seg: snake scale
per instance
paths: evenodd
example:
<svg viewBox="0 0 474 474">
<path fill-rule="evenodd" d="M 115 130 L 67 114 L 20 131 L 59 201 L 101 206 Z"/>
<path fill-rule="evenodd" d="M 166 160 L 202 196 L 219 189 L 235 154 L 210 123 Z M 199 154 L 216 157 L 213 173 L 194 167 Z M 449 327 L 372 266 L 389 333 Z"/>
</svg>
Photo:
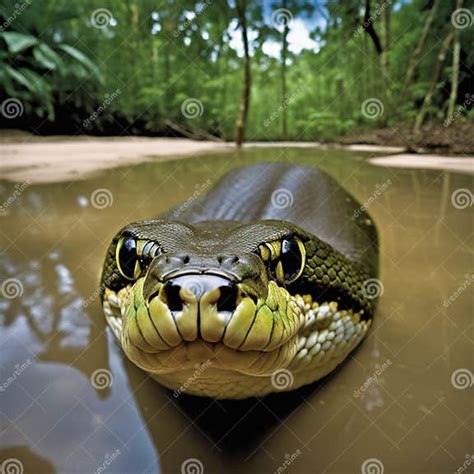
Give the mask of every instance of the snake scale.
<svg viewBox="0 0 474 474">
<path fill-rule="evenodd" d="M 206 194 L 173 209 L 158 218 L 131 223 L 120 230 L 113 238 L 106 255 L 101 282 L 102 304 L 107 322 L 128 358 L 163 385 L 175 391 L 224 399 L 237 399 L 294 389 L 323 377 L 337 367 L 363 339 L 370 327 L 377 300 L 367 289 L 367 282 L 378 281 L 378 241 L 376 227 L 362 206 L 330 176 L 318 169 L 279 163 L 266 163 L 234 169 L 227 174 Z"/>
</svg>

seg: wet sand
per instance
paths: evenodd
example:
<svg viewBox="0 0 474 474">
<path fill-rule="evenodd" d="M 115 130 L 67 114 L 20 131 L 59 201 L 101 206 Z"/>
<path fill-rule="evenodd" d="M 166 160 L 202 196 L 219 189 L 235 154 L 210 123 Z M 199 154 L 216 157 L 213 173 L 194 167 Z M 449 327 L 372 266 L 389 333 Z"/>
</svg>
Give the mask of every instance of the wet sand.
<svg viewBox="0 0 474 474">
<path fill-rule="evenodd" d="M 105 170 L 137 164 L 148 161 L 167 161 L 179 158 L 191 158 L 203 153 L 231 152 L 236 150 L 233 143 L 167 138 L 127 137 L 38 137 L 25 135 L 13 136 L 0 140 L 0 178 L 13 182 L 48 183 L 80 180 Z M 405 154 L 403 147 L 396 147 L 369 145 L 325 145 L 317 143 L 299 142 L 256 142 L 246 144 L 244 148 L 276 147 L 281 149 L 286 147 L 307 149 L 312 148 L 327 150 L 346 150 L 371 153 L 384 153 L 390 156 L 370 157 L 370 163 L 381 166 L 415 168 L 425 168 L 460 172 L 472 174 L 474 170 L 474 157 L 446 157 L 434 155 L 425 155 Z"/>
</svg>

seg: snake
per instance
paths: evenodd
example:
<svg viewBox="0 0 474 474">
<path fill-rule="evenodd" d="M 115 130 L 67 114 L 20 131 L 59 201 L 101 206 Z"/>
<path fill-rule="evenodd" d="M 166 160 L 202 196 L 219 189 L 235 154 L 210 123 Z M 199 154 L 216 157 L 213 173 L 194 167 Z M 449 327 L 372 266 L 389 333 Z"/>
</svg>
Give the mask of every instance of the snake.
<svg viewBox="0 0 474 474">
<path fill-rule="evenodd" d="M 101 301 L 107 325 L 128 359 L 177 396 L 183 393 L 219 399 L 240 399 L 293 390 L 316 381 L 334 371 L 364 339 L 371 325 L 380 292 L 378 276 L 378 233 L 374 222 L 366 210 L 337 180 L 318 168 L 276 162 L 238 167 L 227 173 L 210 189 L 198 188 L 190 198 L 156 218 L 129 223 L 116 233 L 107 249 L 100 285 Z"/>
</svg>

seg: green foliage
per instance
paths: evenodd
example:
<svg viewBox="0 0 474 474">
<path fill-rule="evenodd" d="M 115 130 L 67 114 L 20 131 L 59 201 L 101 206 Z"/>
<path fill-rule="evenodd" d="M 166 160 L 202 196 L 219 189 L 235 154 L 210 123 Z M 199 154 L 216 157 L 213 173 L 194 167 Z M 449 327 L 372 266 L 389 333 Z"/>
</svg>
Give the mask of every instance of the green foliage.
<svg viewBox="0 0 474 474">
<path fill-rule="evenodd" d="M 121 93 L 101 111 L 86 132 L 100 131 L 111 125 L 115 133 L 159 133 L 165 131 L 168 121 L 203 129 L 227 138 L 232 138 L 242 89 L 243 65 L 241 54 L 233 45 L 238 41 L 236 12 L 230 0 L 227 5 L 193 0 L 155 2 L 151 0 L 107 0 L 99 4 L 94 0 L 34 0 L 17 16 L 12 2 L 0 0 L 0 18 L 7 26 L 0 36 L 0 84 L 4 96 L 20 98 L 27 113 L 54 121 L 58 110 L 72 110 L 83 120 L 101 106 L 105 97 L 120 88 Z M 281 140 L 283 117 L 287 117 L 289 140 L 331 140 L 358 127 L 379 127 L 405 121 L 412 122 L 430 86 L 441 39 L 450 28 L 451 2 L 443 2 L 430 31 L 413 81 L 405 87 L 404 82 L 409 60 L 419 38 L 429 11 L 425 0 L 391 1 L 391 45 L 385 46 L 386 27 L 382 8 L 387 2 L 371 0 L 374 26 L 386 50 L 383 64 L 366 32 L 357 30 L 363 21 L 365 0 L 316 2 L 302 0 L 250 1 L 247 13 L 251 39 L 253 83 L 246 137 L 251 140 Z M 280 8 L 289 10 L 294 21 L 304 21 L 318 45 L 314 50 L 304 50 L 298 54 L 288 50 L 286 69 L 282 68 L 281 57 L 268 56 L 261 47 L 266 43 L 280 44 L 283 40 L 282 29 L 272 23 L 272 12 Z M 450 87 L 449 53 L 428 116 L 439 121 L 442 117 Z M 462 31 L 462 56 L 465 66 L 460 76 L 465 85 L 473 61 L 472 28 Z M 376 98 L 384 104 L 384 114 L 375 120 L 368 119 L 360 109 L 367 98 Z M 181 112 L 183 102 L 191 97 L 202 102 L 202 113 L 192 119 Z M 105 23 L 93 22 L 100 9 Z M 286 98 L 282 91 L 282 74 L 285 74 Z M 466 91 L 461 86 L 459 96 L 463 97 Z"/>
</svg>

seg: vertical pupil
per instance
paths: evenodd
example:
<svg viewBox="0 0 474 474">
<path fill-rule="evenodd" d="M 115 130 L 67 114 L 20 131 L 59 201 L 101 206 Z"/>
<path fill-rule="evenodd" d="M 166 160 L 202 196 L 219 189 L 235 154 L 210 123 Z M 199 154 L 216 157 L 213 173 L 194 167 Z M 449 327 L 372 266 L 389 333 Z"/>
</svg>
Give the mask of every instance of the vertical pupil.
<svg viewBox="0 0 474 474">
<path fill-rule="evenodd" d="M 135 266 L 137 255 L 136 243 L 134 238 L 126 238 L 123 242 L 121 247 L 119 251 L 119 261 L 122 273 L 128 278 L 133 279 Z"/>
<path fill-rule="evenodd" d="M 301 265 L 301 256 L 299 247 L 297 242 L 293 239 L 289 240 L 286 239 L 282 241 L 281 256 L 281 260 L 283 267 L 284 273 L 288 281 L 295 277 L 299 273 Z"/>
</svg>

